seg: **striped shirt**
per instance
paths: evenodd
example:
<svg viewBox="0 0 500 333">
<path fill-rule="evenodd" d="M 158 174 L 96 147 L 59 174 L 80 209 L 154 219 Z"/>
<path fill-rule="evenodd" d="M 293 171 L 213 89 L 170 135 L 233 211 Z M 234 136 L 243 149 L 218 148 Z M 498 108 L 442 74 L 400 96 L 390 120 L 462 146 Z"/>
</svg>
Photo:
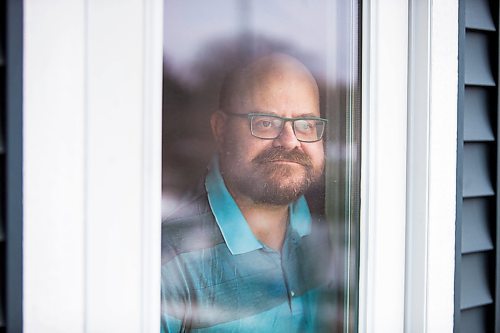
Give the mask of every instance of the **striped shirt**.
<svg viewBox="0 0 500 333">
<path fill-rule="evenodd" d="M 261 243 L 253 234 L 238 207 L 225 186 L 215 159 L 205 180 L 205 189 L 188 201 L 162 224 L 161 328 L 164 332 L 323 332 L 332 313 L 330 290 L 326 288 L 331 281 L 332 273 L 331 255 L 326 227 L 311 217 L 306 200 L 302 197 L 290 205 L 288 226 L 282 250 L 278 252 Z"/>
</svg>

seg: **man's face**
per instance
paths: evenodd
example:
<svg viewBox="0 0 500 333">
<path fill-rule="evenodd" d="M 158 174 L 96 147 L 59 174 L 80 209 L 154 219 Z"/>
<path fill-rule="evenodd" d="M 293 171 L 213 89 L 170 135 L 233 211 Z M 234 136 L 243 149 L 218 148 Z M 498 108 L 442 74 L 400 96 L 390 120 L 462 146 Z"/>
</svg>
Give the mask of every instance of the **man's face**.
<svg viewBox="0 0 500 333">
<path fill-rule="evenodd" d="M 246 197 L 257 203 L 275 205 L 285 205 L 295 200 L 320 178 L 324 167 L 324 156 L 323 141 L 308 143 L 298 141 L 292 129 L 292 122 L 286 122 L 279 137 L 271 140 L 260 139 L 251 135 L 248 118 L 227 116 L 225 120 L 225 128 L 220 157 L 221 161 L 221 168 L 226 184 L 233 195 Z M 277 115 L 283 117 L 294 118 L 304 116 L 320 116 L 316 84 L 302 75 L 291 75 L 271 74 L 248 85 L 240 97 L 233 112 L 242 114 L 253 113 L 263 113 Z"/>
</svg>

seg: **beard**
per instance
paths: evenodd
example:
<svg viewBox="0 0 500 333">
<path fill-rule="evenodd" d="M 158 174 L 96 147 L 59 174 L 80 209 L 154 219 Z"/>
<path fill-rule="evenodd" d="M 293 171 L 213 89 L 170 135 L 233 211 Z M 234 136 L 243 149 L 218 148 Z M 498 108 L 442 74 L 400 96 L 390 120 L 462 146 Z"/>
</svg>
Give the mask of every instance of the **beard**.
<svg viewBox="0 0 500 333">
<path fill-rule="evenodd" d="M 320 179 L 324 165 L 320 166 L 319 170 L 315 170 L 311 159 L 308 155 L 296 148 L 292 150 L 287 150 L 280 147 L 275 148 L 273 147 L 264 151 L 251 160 L 248 166 L 242 166 L 236 161 L 229 161 L 236 156 L 230 151 L 226 150 L 224 155 L 221 159 L 221 171 L 227 184 L 232 188 L 251 199 L 255 203 L 259 204 L 278 205 L 286 205 L 296 200 L 301 196 L 314 184 Z M 284 162 L 294 162 L 292 163 L 282 163 Z"/>
</svg>

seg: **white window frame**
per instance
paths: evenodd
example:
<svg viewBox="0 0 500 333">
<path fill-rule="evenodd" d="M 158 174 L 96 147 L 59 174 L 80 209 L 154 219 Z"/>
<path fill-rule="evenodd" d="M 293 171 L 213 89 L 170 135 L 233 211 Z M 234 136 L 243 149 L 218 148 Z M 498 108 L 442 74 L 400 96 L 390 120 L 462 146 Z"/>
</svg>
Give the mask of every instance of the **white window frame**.
<svg viewBox="0 0 500 333">
<path fill-rule="evenodd" d="M 114 2 L 97 0 L 45 1 L 25 0 L 24 76 L 24 332 L 159 332 L 160 231 L 161 207 L 161 97 L 163 4 L 161 0 L 123 0 Z M 362 72 L 362 177 L 359 332 L 451 332 L 453 324 L 453 283 L 454 261 L 456 113 L 458 14 L 458 0 L 418 1 L 364 0 L 363 5 Z"/>
<path fill-rule="evenodd" d="M 407 121 L 406 117 L 407 95 L 408 8 L 406 1 L 363 1 L 362 69 L 362 156 L 360 264 L 360 289 L 359 332 L 402 332 L 404 324 L 404 290 L 406 187 L 406 151 Z"/>
<path fill-rule="evenodd" d="M 435 1 L 431 0 L 400 2 L 386 0 L 364 1 L 363 18 L 363 82 L 362 183 L 360 273 L 360 311 L 359 322 L 360 332 L 453 332 L 453 299 L 455 244 L 456 131 L 458 66 L 458 0 Z"/>
</svg>

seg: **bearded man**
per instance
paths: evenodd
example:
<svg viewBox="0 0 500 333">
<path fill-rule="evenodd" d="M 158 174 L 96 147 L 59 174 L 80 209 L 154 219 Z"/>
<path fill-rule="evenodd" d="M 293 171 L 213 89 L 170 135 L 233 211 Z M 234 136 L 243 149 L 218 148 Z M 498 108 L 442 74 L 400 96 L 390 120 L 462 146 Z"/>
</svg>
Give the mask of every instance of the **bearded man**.
<svg viewBox="0 0 500 333">
<path fill-rule="evenodd" d="M 219 151 L 210 164 L 203 188 L 162 224 L 162 332 L 325 332 L 331 313 L 329 290 L 332 264 L 327 229 L 323 222 L 311 216 L 304 194 L 309 188 L 320 180 L 324 169 L 324 136 L 327 120 L 320 117 L 319 94 L 316 82 L 305 66 L 297 60 L 284 54 L 274 54 L 256 60 L 235 70 L 226 79 L 220 92 L 220 108 L 211 116 L 211 127 Z"/>
</svg>

